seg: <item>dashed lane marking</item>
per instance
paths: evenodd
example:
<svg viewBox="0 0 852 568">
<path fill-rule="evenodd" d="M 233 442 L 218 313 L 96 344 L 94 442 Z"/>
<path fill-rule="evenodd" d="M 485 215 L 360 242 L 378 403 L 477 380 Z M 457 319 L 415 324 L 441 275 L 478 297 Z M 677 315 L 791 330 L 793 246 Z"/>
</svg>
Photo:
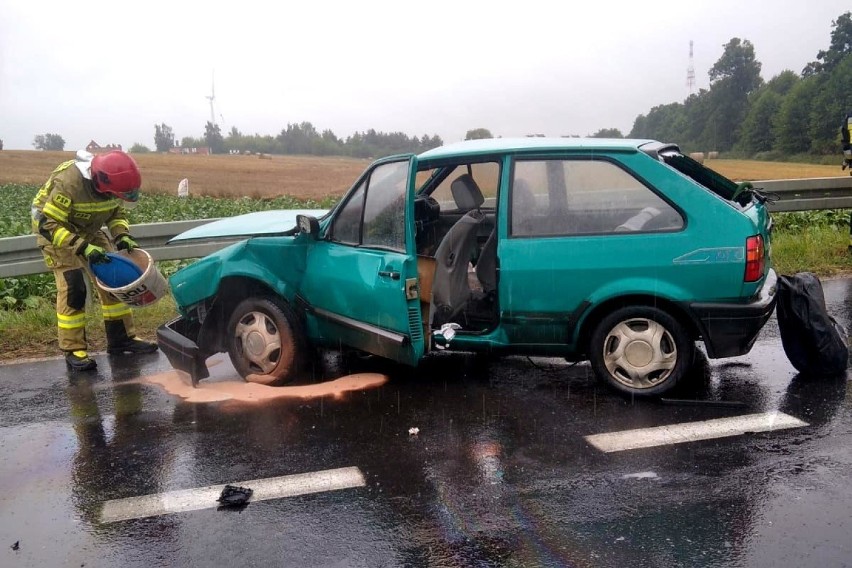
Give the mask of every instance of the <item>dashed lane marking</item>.
<svg viewBox="0 0 852 568">
<path fill-rule="evenodd" d="M 210 486 L 107 501 L 103 505 L 101 513 L 101 522 L 106 523 L 219 507 L 217 500 L 226 484 Z M 270 478 L 237 482 L 229 484 L 253 489 L 252 502 L 366 486 L 365 478 L 358 467 L 346 467 L 335 469 Z"/>
<path fill-rule="evenodd" d="M 671 425 L 590 435 L 584 438 L 597 449 L 607 453 L 681 443 L 741 435 L 750 432 L 763 432 L 808 426 L 806 422 L 778 411 L 693 422 L 680 423 Z"/>
</svg>

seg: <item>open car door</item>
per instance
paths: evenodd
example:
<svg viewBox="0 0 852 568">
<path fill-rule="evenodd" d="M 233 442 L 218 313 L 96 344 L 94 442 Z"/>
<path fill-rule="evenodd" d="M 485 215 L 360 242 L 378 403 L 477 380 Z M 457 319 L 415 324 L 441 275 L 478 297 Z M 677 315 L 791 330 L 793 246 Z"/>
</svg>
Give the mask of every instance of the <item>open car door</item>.
<svg viewBox="0 0 852 568">
<path fill-rule="evenodd" d="M 417 161 L 413 154 L 378 160 L 366 171 L 333 212 L 321 238 L 307 253 L 305 277 L 301 287 L 311 324 L 317 326 L 310 334 L 331 344 L 347 346 L 412 365 L 423 355 L 425 342 L 419 300 L 414 221 L 414 196 Z"/>
</svg>

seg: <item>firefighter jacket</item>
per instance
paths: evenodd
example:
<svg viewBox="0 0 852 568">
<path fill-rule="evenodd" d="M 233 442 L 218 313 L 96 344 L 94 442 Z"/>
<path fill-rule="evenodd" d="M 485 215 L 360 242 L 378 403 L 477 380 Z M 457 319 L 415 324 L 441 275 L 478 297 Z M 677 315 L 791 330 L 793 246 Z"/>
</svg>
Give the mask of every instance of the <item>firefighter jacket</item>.
<svg viewBox="0 0 852 568">
<path fill-rule="evenodd" d="M 71 258 L 85 243 L 100 244 L 104 238 L 101 228 L 106 225 L 113 240 L 129 232 L 129 224 L 121 200 L 97 192 L 92 181 L 85 178 L 75 164 L 74 159 L 61 164 L 54 170 L 45 184 L 38 192 L 32 204 L 32 214 L 33 232 L 37 234 L 37 244 L 45 253 L 46 257 L 51 257 L 59 264 L 66 264 L 62 260 Z M 50 267 L 50 259 L 46 258 Z"/>
</svg>

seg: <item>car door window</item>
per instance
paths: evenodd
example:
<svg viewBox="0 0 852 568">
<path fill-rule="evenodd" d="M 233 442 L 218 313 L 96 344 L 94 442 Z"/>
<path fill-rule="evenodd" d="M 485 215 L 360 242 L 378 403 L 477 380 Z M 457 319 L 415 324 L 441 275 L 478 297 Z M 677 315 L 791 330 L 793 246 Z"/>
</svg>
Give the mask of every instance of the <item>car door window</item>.
<svg viewBox="0 0 852 568">
<path fill-rule="evenodd" d="M 371 173 L 368 183 L 364 214 L 363 245 L 380 247 L 405 252 L 405 206 L 409 167 L 409 161 L 388 163 L 378 167 Z"/>
<path fill-rule="evenodd" d="M 511 193 L 510 225 L 512 236 L 582 235 L 682 229 L 683 218 L 673 207 L 632 174 L 610 161 L 597 159 L 566 159 L 562 160 L 523 160 L 515 163 Z"/>
<path fill-rule="evenodd" d="M 331 232 L 331 239 L 340 243 L 369 246 L 405 252 L 405 208 L 409 167 L 409 161 L 401 161 L 381 165 L 375 168 L 350 196 L 335 218 Z"/>
<path fill-rule="evenodd" d="M 360 244 L 360 237 L 361 227 L 364 205 L 364 191 L 366 184 L 364 180 L 350 196 L 334 220 L 331 232 L 331 239 L 338 242 L 356 245 Z"/>
</svg>

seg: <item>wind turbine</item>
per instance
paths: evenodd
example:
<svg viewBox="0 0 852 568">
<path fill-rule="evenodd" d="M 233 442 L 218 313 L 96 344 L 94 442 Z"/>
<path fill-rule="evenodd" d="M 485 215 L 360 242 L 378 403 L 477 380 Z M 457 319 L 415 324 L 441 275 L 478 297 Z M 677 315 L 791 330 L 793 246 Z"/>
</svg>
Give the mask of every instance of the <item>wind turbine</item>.
<svg viewBox="0 0 852 568">
<path fill-rule="evenodd" d="M 215 72 L 213 72 L 211 80 L 211 95 L 204 97 L 209 100 L 210 106 L 210 115 L 211 119 L 210 121 L 212 125 L 216 125 L 214 109 L 215 93 Z"/>
</svg>

